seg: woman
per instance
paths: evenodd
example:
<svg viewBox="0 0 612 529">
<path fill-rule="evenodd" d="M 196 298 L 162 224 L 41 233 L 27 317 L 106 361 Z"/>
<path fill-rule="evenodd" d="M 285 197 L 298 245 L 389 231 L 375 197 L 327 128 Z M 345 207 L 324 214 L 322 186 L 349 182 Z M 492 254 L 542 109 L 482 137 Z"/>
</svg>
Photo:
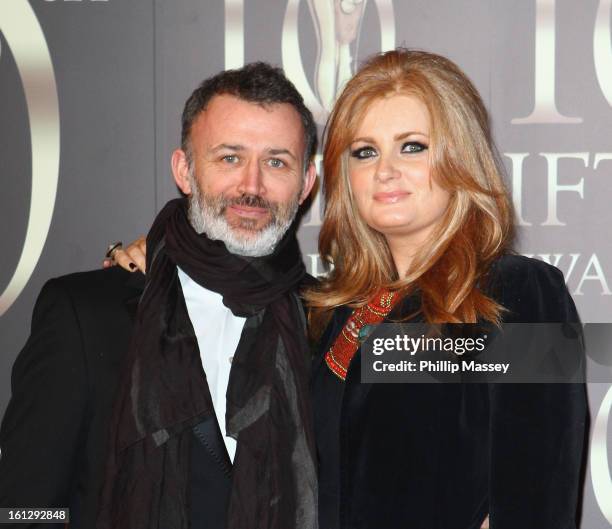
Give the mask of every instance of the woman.
<svg viewBox="0 0 612 529">
<path fill-rule="evenodd" d="M 321 257 L 334 269 L 307 297 L 311 308 L 312 332 L 319 337 L 313 373 L 313 391 L 320 470 L 320 522 L 322 528 L 478 528 L 489 513 L 491 528 L 574 528 L 586 411 L 584 388 L 577 384 L 361 384 L 359 334 L 362 324 L 401 320 L 457 323 L 562 322 L 579 320 L 560 271 L 542 262 L 510 254 L 513 212 L 494 152 L 487 113 L 476 90 L 464 74 L 450 60 L 425 52 L 396 50 L 371 58 L 347 84 L 330 117 L 324 151 L 325 196 L 326 210 L 319 241 Z"/>
<path fill-rule="evenodd" d="M 373 57 L 347 84 L 330 115 L 324 149 L 325 215 L 319 239 L 321 259 L 334 266 L 327 278 L 305 295 L 311 309 L 311 330 L 317 341 L 312 380 L 320 474 L 320 525 L 321 529 L 353 528 L 478 529 L 489 514 L 492 529 L 557 529 L 574 527 L 586 413 L 584 386 L 565 384 L 369 384 L 361 382 L 360 330 L 364 325 L 403 320 L 436 323 L 576 322 L 578 317 L 559 270 L 546 264 L 512 254 L 513 214 L 491 139 L 487 112 L 474 86 L 450 60 L 427 52 L 396 50 Z"/>
</svg>

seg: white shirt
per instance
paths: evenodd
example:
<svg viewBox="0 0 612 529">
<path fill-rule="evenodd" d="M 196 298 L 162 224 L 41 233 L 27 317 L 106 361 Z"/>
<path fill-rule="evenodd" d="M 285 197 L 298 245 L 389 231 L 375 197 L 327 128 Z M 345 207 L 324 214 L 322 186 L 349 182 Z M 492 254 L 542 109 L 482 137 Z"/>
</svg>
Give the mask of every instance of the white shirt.
<svg viewBox="0 0 612 529">
<path fill-rule="evenodd" d="M 233 463 L 236 449 L 236 441 L 232 438 L 227 436 L 225 419 L 226 409 L 226 395 L 233 356 L 237 348 L 246 318 L 234 316 L 230 309 L 223 305 L 221 295 L 203 287 L 190 278 L 187 274 L 177 267 L 189 317 L 193 326 L 197 340 L 203 367 L 207 380 L 215 412 L 230 459 Z"/>
</svg>

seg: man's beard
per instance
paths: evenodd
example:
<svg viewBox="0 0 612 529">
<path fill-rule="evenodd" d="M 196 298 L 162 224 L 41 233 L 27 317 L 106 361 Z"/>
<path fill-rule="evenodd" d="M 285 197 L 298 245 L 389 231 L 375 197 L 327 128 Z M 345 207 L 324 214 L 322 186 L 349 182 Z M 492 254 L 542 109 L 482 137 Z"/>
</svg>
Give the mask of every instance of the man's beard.
<svg viewBox="0 0 612 529">
<path fill-rule="evenodd" d="M 202 192 L 194 176 L 190 173 L 189 177 L 192 192 L 189 198 L 188 219 L 197 233 L 204 233 L 212 240 L 221 240 L 229 251 L 234 254 L 252 257 L 258 257 L 268 255 L 272 253 L 291 225 L 298 210 L 300 190 L 289 203 L 285 204 L 272 203 L 258 196 L 245 194 L 233 198 L 229 198 L 223 195 L 211 196 Z M 234 223 L 230 224 L 225 217 L 226 209 L 233 205 L 240 205 L 267 209 L 269 213 L 269 219 L 267 224 L 261 228 L 256 228 L 257 220 L 249 218 L 240 218 Z"/>
</svg>

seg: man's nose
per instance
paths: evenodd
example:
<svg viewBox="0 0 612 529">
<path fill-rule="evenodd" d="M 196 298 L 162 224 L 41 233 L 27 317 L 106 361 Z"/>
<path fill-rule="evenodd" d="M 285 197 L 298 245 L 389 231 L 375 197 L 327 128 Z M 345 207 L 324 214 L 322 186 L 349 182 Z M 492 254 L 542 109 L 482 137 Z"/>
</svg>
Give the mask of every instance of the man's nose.
<svg viewBox="0 0 612 529">
<path fill-rule="evenodd" d="M 261 196 L 265 195 L 265 191 L 263 183 L 263 173 L 257 160 L 250 160 L 244 167 L 238 187 L 238 192 L 242 194 Z"/>
</svg>

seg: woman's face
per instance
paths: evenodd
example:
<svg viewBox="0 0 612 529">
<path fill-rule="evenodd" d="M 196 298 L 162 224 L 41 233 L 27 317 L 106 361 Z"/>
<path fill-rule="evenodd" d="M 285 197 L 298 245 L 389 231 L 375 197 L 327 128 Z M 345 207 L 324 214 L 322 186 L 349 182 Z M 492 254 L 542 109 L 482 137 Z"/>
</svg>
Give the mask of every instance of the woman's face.
<svg viewBox="0 0 612 529">
<path fill-rule="evenodd" d="M 370 106 L 349 147 L 349 178 L 353 196 L 360 215 L 370 227 L 384 235 L 391 246 L 399 244 L 411 247 L 420 245 L 433 230 L 444 214 L 449 201 L 449 193 L 443 189 L 431 178 L 428 146 L 430 141 L 430 117 L 426 106 L 414 97 L 403 95 L 394 95 L 374 101 Z"/>
</svg>

